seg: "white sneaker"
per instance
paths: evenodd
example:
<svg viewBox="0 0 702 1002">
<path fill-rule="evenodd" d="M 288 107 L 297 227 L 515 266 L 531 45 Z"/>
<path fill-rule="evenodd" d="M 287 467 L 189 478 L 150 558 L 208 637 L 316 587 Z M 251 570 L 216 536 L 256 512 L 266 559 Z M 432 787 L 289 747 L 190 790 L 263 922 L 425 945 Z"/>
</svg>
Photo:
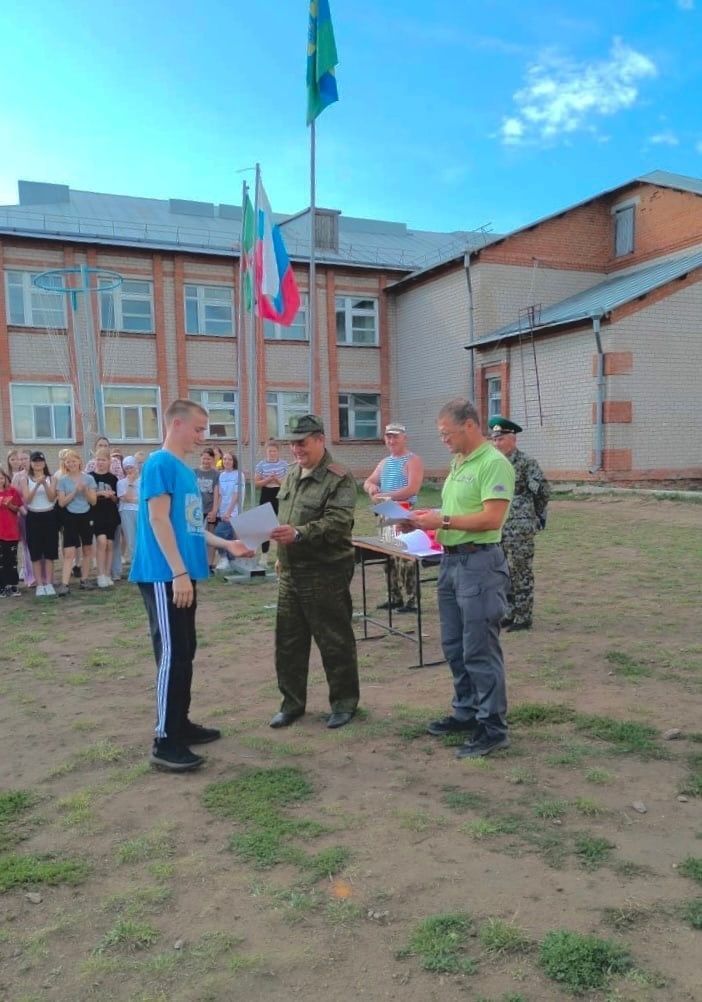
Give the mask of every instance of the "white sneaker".
<svg viewBox="0 0 702 1002">
<path fill-rule="evenodd" d="M 108 588 L 109 587 L 113 587 L 114 585 L 114 579 L 109 575 L 105 575 L 105 580 Z"/>
<path fill-rule="evenodd" d="M 229 570 L 230 566 L 230 562 L 228 558 L 222 557 L 217 564 L 215 568 L 216 571 L 225 571 Z"/>
<path fill-rule="evenodd" d="M 44 586 L 44 596 L 55 596 L 56 594 L 53 584 L 49 583 Z"/>
<path fill-rule="evenodd" d="M 35 597 L 42 597 L 46 595 L 45 586 L 43 585 L 37 585 L 35 591 Z"/>
<path fill-rule="evenodd" d="M 110 583 L 109 578 L 103 575 L 97 575 L 97 587 L 102 589 L 110 587 Z"/>
</svg>

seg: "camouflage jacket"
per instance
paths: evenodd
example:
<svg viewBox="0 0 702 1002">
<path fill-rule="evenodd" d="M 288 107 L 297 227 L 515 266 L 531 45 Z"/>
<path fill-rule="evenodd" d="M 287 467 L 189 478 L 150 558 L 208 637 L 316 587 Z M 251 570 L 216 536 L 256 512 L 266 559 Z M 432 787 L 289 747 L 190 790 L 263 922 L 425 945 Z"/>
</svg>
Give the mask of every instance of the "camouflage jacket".
<svg viewBox="0 0 702 1002">
<path fill-rule="evenodd" d="M 299 465 L 292 466 L 283 480 L 278 495 L 280 525 L 290 524 L 300 531 L 300 542 L 277 546 L 281 570 L 305 569 L 311 572 L 315 566 L 327 566 L 353 556 L 352 533 L 357 493 L 355 481 L 349 471 L 334 462 L 329 452 L 325 451 L 322 461 L 307 477 L 301 477 L 302 471 Z"/>
<path fill-rule="evenodd" d="M 503 530 L 503 535 L 511 530 L 518 532 L 530 531 L 537 532 L 541 526 L 541 519 L 545 514 L 551 491 L 550 486 L 537 461 L 516 449 L 508 457 L 514 468 L 515 474 L 515 488 L 514 495 Z"/>
</svg>

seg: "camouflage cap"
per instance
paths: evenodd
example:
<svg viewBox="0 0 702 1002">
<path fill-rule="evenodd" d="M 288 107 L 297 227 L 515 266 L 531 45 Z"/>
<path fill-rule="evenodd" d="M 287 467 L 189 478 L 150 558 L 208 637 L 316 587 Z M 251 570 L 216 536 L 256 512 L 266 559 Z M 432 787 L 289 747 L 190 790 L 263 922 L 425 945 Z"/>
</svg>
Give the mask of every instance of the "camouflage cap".
<svg viewBox="0 0 702 1002">
<path fill-rule="evenodd" d="M 302 441 L 308 436 L 314 434 L 324 434 L 324 427 L 322 419 L 319 416 L 311 414 L 295 415 L 290 417 L 288 424 L 289 434 L 285 436 L 286 440 L 291 441 Z"/>
<path fill-rule="evenodd" d="M 489 419 L 488 426 L 491 431 L 506 433 L 519 433 L 523 430 L 521 426 L 514 422 L 500 415 L 496 415 Z"/>
</svg>

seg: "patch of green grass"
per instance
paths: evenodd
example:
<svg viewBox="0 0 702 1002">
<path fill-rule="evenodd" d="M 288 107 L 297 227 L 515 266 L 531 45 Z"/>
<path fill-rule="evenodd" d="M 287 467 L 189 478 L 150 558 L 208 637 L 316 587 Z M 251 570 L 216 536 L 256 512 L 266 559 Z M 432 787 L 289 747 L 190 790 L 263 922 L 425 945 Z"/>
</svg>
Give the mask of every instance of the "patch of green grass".
<svg viewBox="0 0 702 1002">
<path fill-rule="evenodd" d="M 600 816 L 607 813 L 607 809 L 596 801 L 592 799 L 584 797 L 578 797 L 573 801 L 573 805 L 577 811 L 585 816 L 591 817 Z"/>
<path fill-rule="evenodd" d="M 702 898 L 697 898 L 683 903 L 680 908 L 680 914 L 682 919 L 695 929 L 702 930 Z"/>
<path fill-rule="evenodd" d="M 611 853 L 615 846 L 605 838 L 584 834 L 577 837 L 575 841 L 575 853 L 583 867 L 587 869 L 597 869 L 609 861 Z"/>
<path fill-rule="evenodd" d="M 166 902 L 172 898 L 172 891 L 168 888 L 161 886 L 144 886 L 132 889 L 128 891 L 112 895 L 106 899 L 103 906 L 106 911 L 112 911 L 131 919 L 136 919 L 147 913 L 155 913 L 161 911 Z"/>
<path fill-rule="evenodd" d="M 0 792 L 0 825 L 7 825 L 14 821 L 34 804 L 36 799 L 32 794 L 27 791 L 17 790 L 8 790 Z"/>
<path fill-rule="evenodd" d="M 465 954 L 473 922 L 467 913 L 456 914 L 441 914 L 429 917 L 421 922 L 414 928 L 407 945 L 397 956 L 402 957 L 413 956 L 419 958 L 423 970 L 443 974 L 472 974 L 475 970 L 475 962 Z"/>
<path fill-rule="evenodd" d="M 243 942 L 243 938 L 234 936 L 222 931 L 211 931 L 204 934 L 188 948 L 189 955 L 201 964 L 204 969 L 211 968 L 217 959 L 228 953 Z"/>
<path fill-rule="evenodd" d="M 315 882 L 324 879 L 328 879 L 344 870 L 351 858 L 351 851 L 344 847 L 333 846 L 305 859 L 302 865 L 309 875 L 310 879 Z"/>
<path fill-rule="evenodd" d="M 505 778 L 514 785 L 534 785 L 538 783 L 538 776 L 532 771 L 523 767 L 518 767 L 509 771 Z"/>
<path fill-rule="evenodd" d="M 100 954 L 113 950 L 123 952 L 133 952 L 145 949 L 152 945 L 158 937 L 158 931 L 147 922 L 124 918 L 120 918 L 110 930 L 103 936 L 95 950 L 95 954 Z"/>
<path fill-rule="evenodd" d="M 619 907 L 608 907 L 603 909 L 603 921 L 617 931 L 621 931 L 637 927 L 646 921 L 651 918 L 651 909 L 637 904 L 634 902 L 628 902 L 624 905 Z"/>
<path fill-rule="evenodd" d="M 530 947 L 530 942 L 524 933 L 516 924 L 497 918 L 489 918 L 479 929 L 479 938 L 482 945 L 487 952 L 496 956 L 523 952 Z"/>
<path fill-rule="evenodd" d="M 614 745 L 618 751 L 624 754 L 635 754 L 645 759 L 666 757 L 666 753 L 656 742 L 658 731 L 651 726 L 632 721 L 621 721 L 602 716 L 580 714 L 575 717 L 575 725 L 577 730 L 591 737 Z"/>
<path fill-rule="evenodd" d="M 691 771 L 679 787 L 679 793 L 687 796 L 702 797 L 702 770 L 698 771 Z"/>
<path fill-rule="evenodd" d="M 87 827 L 94 821 L 93 809 L 94 795 L 91 790 L 82 790 L 59 800 L 56 807 L 62 815 L 64 824 L 70 827 Z"/>
<path fill-rule="evenodd" d="M 507 716 L 511 725 L 527 727 L 542 725 L 566 723 L 572 721 L 575 716 L 575 711 L 569 706 L 562 704 L 538 703 L 524 703 L 512 709 Z"/>
<path fill-rule="evenodd" d="M 8 890 L 14 887 L 37 885 L 77 884 L 87 877 L 89 870 L 88 864 L 81 860 L 52 856 L 22 855 L 14 853 L 9 853 L 0 857 L 0 892 Z"/>
<path fill-rule="evenodd" d="M 260 954 L 236 954 L 228 959 L 228 968 L 233 973 L 240 973 L 244 971 L 250 971 L 260 967 L 265 963 L 265 957 Z"/>
<path fill-rule="evenodd" d="M 301 921 L 318 909 L 322 901 L 319 892 L 313 888 L 292 887 L 278 890 L 273 895 L 274 901 L 283 908 L 283 916 L 288 923 L 293 924 Z"/>
<path fill-rule="evenodd" d="M 613 650 L 609 650 L 606 655 L 606 659 L 613 668 L 615 675 L 630 678 L 648 677 L 652 675 L 651 667 L 636 660 L 624 652 Z"/>
<path fill-rule="evenodd" d="M 461 826 L 459 830 L 474 839 L 481 840 L 505 834 L 513 834 L 519 831 L 521 824 L 520 819 L 514 818 L 481 818 L 468 822 Z"/>
<path fill-rule="evenodd" d="M 678 872 L 682 875 L 690 878 L 698 882 L 702 883 L 702 858 L 689 856 L 678 866 Z"/>
<path fill-rule="evenodd" d="M 585 780 L 594 784 L 603 785 L 607 784 L 613 781 L 615 777 L 612 773 L 607 770 L 598 768 L 589 769 L 585 774 Z"/>
<path fill-rule="evenodd" d="M 159 826 L 141 836 L 126 841 L 117 847 L 116 855 L 119 862 L 124 864 L 137 863 L 153 860 L 162 860 L 171 857 L 175 851 L 175 843 L 169 828 L 165 826 Z"/>
<path fill-rule="evenodd" d="M 114 655 L 109 652 L 109 651 L 101 649 L 94 649 L 84 664 L 88 668 L 97 668 L 108 667 L 114 664 Z"/>
<path fill-rule="evenodd" d="M 366 914 L 365 909 L 357 903 L 347 900 L 330 900 L 324 910 L 324 918 L 332 927 L 343 928 L 361 920 Z"/>
<path fill-rule="evenodd" d="M 395 813 L 400 823 L 400 827 L 414 832 L 421 833 L 432 831 L 438 828 L 445 827 L 447 823 L 447 819 L 441 816 L 432 814 L 427 811 L 421 810 L 414 811 L 399 811 Z"/>
<path fill-rule="evenodd" d="M 442 799 L 445 806 L 456 811 L 461 811 L 483 807 L 488 803 L 488 798 L 483 794 L 464 790 L 451 786 L 443 788 Z"/>
<path fill-rule="evenodd" d="M 533 809 L 535 815 L 540 818 L 551 820 L 561 818 L 567 813 L 569 806 L 567 801 L 556 799 L 547 799 L 536 804 Z"/>
<path fill-rule="evenodd" d="M 576 994 L 605 987 L 613 975 L 625 973 L 632 965 L 628 951 L 613 941 L 600 939 L 594 936 L 559 930 L 547 934 L 541 945 L 539 953 L 539 964 L 548 976 Z"/>
</svg>

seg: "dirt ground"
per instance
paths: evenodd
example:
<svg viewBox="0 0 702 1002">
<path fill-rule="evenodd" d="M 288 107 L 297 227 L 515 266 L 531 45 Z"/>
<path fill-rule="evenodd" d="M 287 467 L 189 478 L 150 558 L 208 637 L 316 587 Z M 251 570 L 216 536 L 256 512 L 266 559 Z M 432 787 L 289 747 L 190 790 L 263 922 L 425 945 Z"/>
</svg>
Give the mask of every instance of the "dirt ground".
<svg viewBox="0 0 702 1002">
<path fill-rule="evenodd" d="M 153 719 L 154 671 L 138 592 L 126 583 L 109 594 L 77 594 L 60 602 L 26 596 L 0 603 L 0 788 L 27 793 L 23 807 L 0 824 L 0 869 L 12 853 L 87 863 L 73 884 L 29 879 L 0 894 L 0 999 L 10 1002 L 108 1000 L 140 1002 L 228 1002 L 232 1000 L 479 1000 L 493 1002 L 555 1002 L 572 997 L 541 970 L 538 944 L 552 929 L 590 933 L 626 946 L 634 967 L 588 999 L 681 1002 L 701 999 L 700 932 L 685 919 L 684 906 L 702 895 L 701 885 L 679 869 L 689 856 L 702 860 L 702 638 L 700 608 L 702 506 L 670 502 L 599 498 L 553 502 L 547 531 L 538 538 L 535 630 L 503 637 L 512 717 L 512 748 L 479 763 L 457 761 L 452 748 L 424 733 L 423 724 L 448 709 L 450 684 L 446 665 L 413 672 L 414 646 L 398 637 L 359 644 L 363 713 L 345 730 L 325 729 L 326 689 L 318 657 L 313 655 L 308 715 L 288 730 L 272 732 L 266 724 L 279 705 L 273 670 L 274 582 L 241 587 L 215 579 L 201 588 L 193 718 L 222 727 L 224 738 L 206 748 L 207 766 L 196 774 L 172 777 L 145 766 Z M 306 796 L 279 809 L 290 826 L 281 860 L 270 867 L 246 836 L 269 821 L 244 815 L 236 794 L 227 812 L 215 809 L 210 785 L 281 767 L 297 770 L 309 785 Z M 432 915 L 468 914 L 473 922 L 459 956 L 475 961 L 473 973 L 424 971 L 421 956 L 402 955 L 417 924 Z M 425 585 L 427 658 L 439 652 L 434 585 Z M 497 947 L 486 932 L 492 918 L 510 922 L 523 936 Z M 380 571 L 371 570 L 373 605 L 381 598 Z M 663 739 L 669 728 L 681 729 L 677 740 Z"/>
</svg>

